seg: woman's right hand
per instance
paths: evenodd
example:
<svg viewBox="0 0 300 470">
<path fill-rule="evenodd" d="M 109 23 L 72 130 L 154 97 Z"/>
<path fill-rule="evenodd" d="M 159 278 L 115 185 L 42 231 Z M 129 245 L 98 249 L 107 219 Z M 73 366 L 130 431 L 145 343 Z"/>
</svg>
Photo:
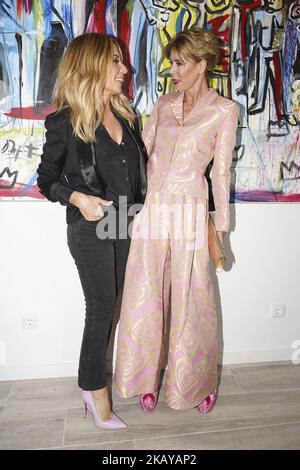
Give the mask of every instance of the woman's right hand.
<svg viewBox="0 0 300 470">
<path fill-rule="evenodd" d="M 111 205 L 114 201 L 108 201 L 96 196 L 88 195 L 75 191 L 74 191 L 69 198 L 69 202 L 79 208 L 80 211 L 86 220 L 91 221 L 96 221 L 101 219 L 104 215 L 101 205 L 107 206 Z"/>
</svg>

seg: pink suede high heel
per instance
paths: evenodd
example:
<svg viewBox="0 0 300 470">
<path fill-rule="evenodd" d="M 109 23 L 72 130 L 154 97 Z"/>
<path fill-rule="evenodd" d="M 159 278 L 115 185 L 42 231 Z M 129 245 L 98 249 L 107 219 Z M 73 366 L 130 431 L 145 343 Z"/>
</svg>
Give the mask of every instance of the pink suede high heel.
<svg viewBox="0 0 300 470">
<path fill-rule="evenodd" d="M 214 389 L 212 393 L 207 396 L 197 407 L 198 411 L 203 414 L 206 414 L 212 410 L 215 404 L 217 396 L 217 389 Z"/>
<path fill-rule="evenodd" d="M 103 421 L 98 417 L 96 407 L 93 400 L 92 395 L 90 391 L 83 391 L 82 395 L 84 406 L 84 417 L 85 419 L 88 411 L 93 415 L 94 422 L 96 426 L 102 429 L 123 429 L 127 428 L 127 424 L 119 418 L 113 413 L 111 420 Z"/>
<path fill-rule="evenodd" d="M 158 399 L 158 391 L 139 395 L 140 403 L 140 404 L 142 408 L 145 412 L 149 412 L 153 411 L 156 407 Z"/>
</svg>

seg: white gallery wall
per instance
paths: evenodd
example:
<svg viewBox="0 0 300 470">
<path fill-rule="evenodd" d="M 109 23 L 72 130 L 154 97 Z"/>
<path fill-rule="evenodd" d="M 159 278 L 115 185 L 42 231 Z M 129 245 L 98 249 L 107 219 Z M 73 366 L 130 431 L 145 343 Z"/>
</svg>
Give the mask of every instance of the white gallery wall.
<svg viewBox="0 0 300 470">
<path fill-rule="evenodd" d="M 0 234 L 1 251 L 0 290 L 0 380 L 6 380 L 76 375 L 84 317 L 84 302 L 77 272 L 66 243 L 65 207 L 44 201 L 40 202 L 0 202 L 1 229 Z M 227 245 L 229 270 L 215 277 L 216 289 L 220 312 L 220 361 L 225 364 L 232 363 L 290 360 L 299 355 L 300 345 L 300 204 L 281 204 L 243 203 L 231 205 L 232 229 Z M 271 305 L 285 305 L 287 315 L 282 318 L 272 318 Z M 32 316 L 36 328 L 24 328 Z"/>
</svg>

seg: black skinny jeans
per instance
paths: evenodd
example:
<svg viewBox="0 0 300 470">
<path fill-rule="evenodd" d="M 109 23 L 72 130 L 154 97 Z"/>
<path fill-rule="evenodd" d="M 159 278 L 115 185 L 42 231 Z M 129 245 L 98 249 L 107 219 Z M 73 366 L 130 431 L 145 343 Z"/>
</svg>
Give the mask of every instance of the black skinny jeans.
<svg viewBox="0 0 300 470">
<path fill-rule="evenodd" d="M 130 238 L 124 239 L 117 237 L 113 239 L 102 240 L 97 237 L 96 230 L 97 222 L 91 222 L 81 219 L 68 225 L 67 234 L 68 245 L 78 270 L 84 294 L 86 307 L 85 325 L 84 329 L 80 356 L 78 376 L 78 386 L 84 390 L 92 391 L 105 387 L 107 382 L 106 363 L 106 354 L 117 296 L 124 282 L 125 270 L 130 244 Z M 131 216 L 128 221 L 132 221 Z"/>
</svg>

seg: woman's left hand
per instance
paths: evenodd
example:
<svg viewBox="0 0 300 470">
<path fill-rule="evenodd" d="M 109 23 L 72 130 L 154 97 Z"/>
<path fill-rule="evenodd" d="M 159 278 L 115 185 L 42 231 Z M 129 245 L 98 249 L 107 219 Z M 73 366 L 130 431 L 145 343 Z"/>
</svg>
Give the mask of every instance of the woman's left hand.
<svg viewBox="0 0 300 470">
<path fill-rule="evenodd" d="M 217 234 L 223 247 L 224 247 L 224 239 L 226 232 L 221 231 L 217 231 Z"/>
</svg>

